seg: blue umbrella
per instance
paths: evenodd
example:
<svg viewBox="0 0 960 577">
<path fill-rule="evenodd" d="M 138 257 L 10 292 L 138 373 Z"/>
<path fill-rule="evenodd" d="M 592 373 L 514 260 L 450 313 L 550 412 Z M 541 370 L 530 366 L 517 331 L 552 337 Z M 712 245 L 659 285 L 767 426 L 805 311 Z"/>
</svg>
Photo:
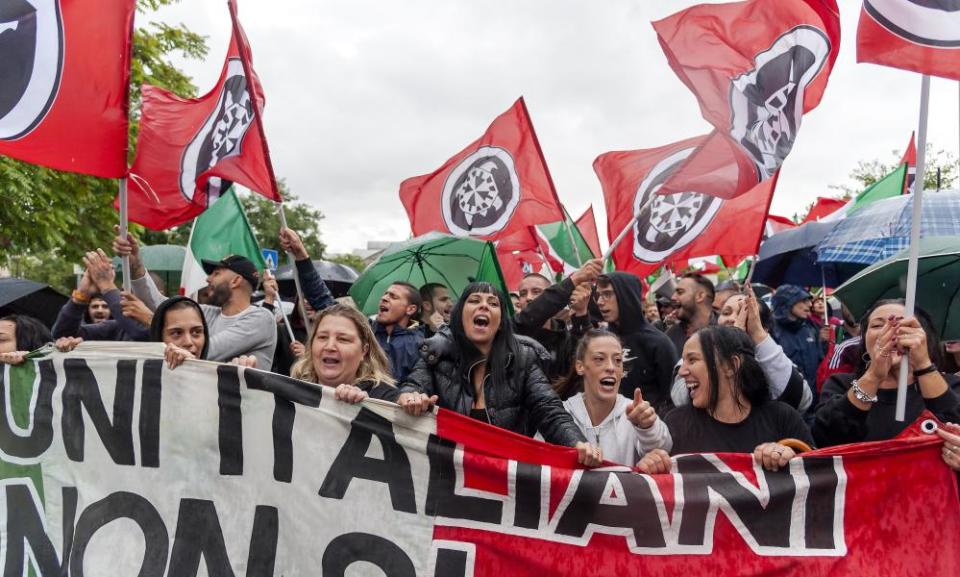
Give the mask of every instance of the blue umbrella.
<svg viewBox="0 0 960 577">
<path fill-rule="evenodd" d="M 816 247 L 819 262 L 872 264 L 893 256 L 908 248 L 912 217 L 912 195 L 905 195 L 872 202 L 850 214 L 835 227 Z M 920 238 L 960 236 L 960 191 L 931 191 L 924 194 L 920 227 Z"/>
<path fill-rule="evenodd" d="M 830 288 L 838 286 L 861 270 L 866 265 L 853 265 L 842 263 L 818 263 L 814 248 L 837 226 L 839 220 L 830 222 L 810 222 L 789 230 L 777 233 L 764 240 L 760 247 L 758 258 L 752 280 L 774 287 L 784 284 L 793 284 L 803 286 L 819 286 L 823 284 Z"/>
</svg>

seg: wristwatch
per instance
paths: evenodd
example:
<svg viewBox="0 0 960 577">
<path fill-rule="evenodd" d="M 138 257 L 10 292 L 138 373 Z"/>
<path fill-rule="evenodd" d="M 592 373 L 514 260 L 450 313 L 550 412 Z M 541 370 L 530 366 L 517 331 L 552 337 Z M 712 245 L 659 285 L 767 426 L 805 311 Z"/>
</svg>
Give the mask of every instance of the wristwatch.
<svg viewBox="0 0 960 577">
<path fill-rule="evenodd" d="M 854 379 L 851 384 L 854 394 L 857 399 L 861 402 L 870 404 L 878 402 L 878 396 L 872 396 L 865 392 L 859 385 L 858 380 Z"/>
</svg>

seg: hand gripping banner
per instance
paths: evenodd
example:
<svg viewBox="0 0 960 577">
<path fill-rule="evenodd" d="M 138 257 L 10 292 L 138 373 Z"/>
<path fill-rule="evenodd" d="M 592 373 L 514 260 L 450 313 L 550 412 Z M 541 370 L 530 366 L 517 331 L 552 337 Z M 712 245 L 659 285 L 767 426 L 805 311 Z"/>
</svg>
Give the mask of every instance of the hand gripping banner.
<svg viewBox="0 0 960 577">
<path fill-rule="evenodd" d="M 349 405 L 333 400 L 332 390 L 259 371 L 196 360 L 168 370 L 156 344 L 86 343 L 72 354 L 55 353 L 0 371 L 0 541 L 4 576 L 59 575 L 222 576 L 387 575 L 392 577 L 670 575 L 842 575 L 956 576 L 960 567 L 960 519 L 954 474 L 941 462 L 939 438 L 918 421 L 896 440 L 839 447 L 807 454 L 776 474 L 758 469 L 748 455 L 690 455 L 675 457 L 671 475 L 645 476 L 621 467 L 590 470 L 576 469 L 574 450 L 550 446 L 447 412 L 414 419 L 383 401 Z"/>
</svg>

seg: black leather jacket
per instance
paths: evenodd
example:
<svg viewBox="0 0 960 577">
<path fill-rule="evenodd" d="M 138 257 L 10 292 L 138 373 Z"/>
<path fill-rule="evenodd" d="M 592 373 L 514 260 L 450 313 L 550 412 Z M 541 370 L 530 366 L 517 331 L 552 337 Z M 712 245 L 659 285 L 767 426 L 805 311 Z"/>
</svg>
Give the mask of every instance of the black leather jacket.
<svg viewBox="0 0 960 577">
<path fill-rule="evenodd" d="M 495 389 L 487 378 L 484 385 L 484 397 L 491 424 L 530 437 L 538 430 L 548 442 L 571 447 L 586 440 L 551 387 L 540 366 L 541 359 L 549 359 L 549 353 L 540 345 L 531 339 L 517 335 L 519 355 L 508 358 L 507 367 L 510 383 L 505 387 Z M 438 406 L 469 416 L 474 400 L 474 389 L 469 376 L 474 363 L 461 362 L 460 352 L 448 327 L 443 327 L 434 336 L 424 341 L 421 347 L 421 357 L 400 388 L 401 392 L 414 392 L 439 396 Z"/>
</svg>

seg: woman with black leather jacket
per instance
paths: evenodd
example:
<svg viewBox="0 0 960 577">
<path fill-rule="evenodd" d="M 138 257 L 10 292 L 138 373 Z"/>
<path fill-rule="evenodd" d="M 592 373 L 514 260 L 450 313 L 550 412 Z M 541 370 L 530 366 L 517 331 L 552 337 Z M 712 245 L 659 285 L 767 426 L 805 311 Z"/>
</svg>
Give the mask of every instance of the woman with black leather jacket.
<svg viewBox="0 0 960 577">
<path fill-rule="evenodd" d="M 436 335 L 425 341 L 421 349 L 421 358 L 402 384 L 398 403 L 408 414 L 419 415 L 434 405 L 463 414 L 520 434 L 531 436 L 538 430 L 548 442 L 577 448 L 579 461 L 586 465 L 598 465 L 603 461 L 600 449 L 589 444 L 564 408 L 538 364 L 536 343 L 513 334 L 511 323 L 504 315 L 505 298 L 491 283 L 473 282 L 465 288 L 452 313 L 450 327 L 443 327 Z"/>
</svg>

